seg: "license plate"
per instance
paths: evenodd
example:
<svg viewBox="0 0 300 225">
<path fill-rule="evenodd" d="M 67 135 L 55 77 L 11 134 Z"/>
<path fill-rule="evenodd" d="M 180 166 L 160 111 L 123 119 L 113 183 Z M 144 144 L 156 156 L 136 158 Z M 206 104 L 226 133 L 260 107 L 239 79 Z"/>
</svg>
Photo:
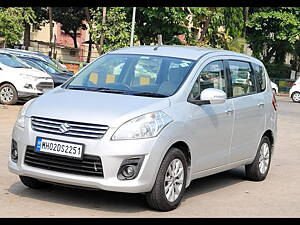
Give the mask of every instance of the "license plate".
<svg viewBox="0 0 300 225">
<path fill-rule="evenodd" d="M 39 137 L 36 138 L 35 150 L 36 152 L 40 152 L 57 155 L 67 157 L 82 159 L 84 146 L 83 144 L 68 142 L 57 140 L 50 139 Z"/>
</svg>

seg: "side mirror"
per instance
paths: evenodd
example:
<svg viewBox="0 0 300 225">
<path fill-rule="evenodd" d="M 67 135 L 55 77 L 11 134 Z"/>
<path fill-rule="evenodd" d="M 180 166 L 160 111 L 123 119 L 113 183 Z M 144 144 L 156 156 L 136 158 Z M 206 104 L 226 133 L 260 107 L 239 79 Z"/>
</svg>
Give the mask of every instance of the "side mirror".
<svg viewBox="0 0 300 225">
<path fill-rule="evenodd" d="M 221 104 L 226 102 L 227 97 L 225 92 L 219 89 L 213 88 L 208 88 L 204 90 L 201 93 L 200 97 L 201 101 L 206 102 L 210 102 L 210 104 Z"/>
</svg>

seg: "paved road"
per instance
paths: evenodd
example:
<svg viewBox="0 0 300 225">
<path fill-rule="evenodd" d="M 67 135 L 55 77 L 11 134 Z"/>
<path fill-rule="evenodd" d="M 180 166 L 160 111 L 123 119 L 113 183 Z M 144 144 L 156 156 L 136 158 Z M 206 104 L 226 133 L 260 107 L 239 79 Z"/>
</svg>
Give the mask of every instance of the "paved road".
<svg viewBox="0 0 300 225">
<path fill-rule="evenodd" d="M 21 106 L 0 107 L 0 217 L 300 217 L 300 108 L 300 104 L 292 103 L 287 97 L 278 97 L 279 110 L 278 123 L 278 139 L 270 171 L 266 180 L 262 182 L 255 182 L 247 181 L 244 177 L 244 168 L 239 168 L 193 181 L 187 191 L 179 208 L 173 211 L 164 213 L 153 211 L 148 209 L 143 196 L 139 194 L 130 194 L 101 191 L 90 191 L 57 187 L 46 190 L 31 190 L 22 185 L 17 176 L 8 172 L 7 163 L 12 127 L 18 111 Z"/>
</svg>

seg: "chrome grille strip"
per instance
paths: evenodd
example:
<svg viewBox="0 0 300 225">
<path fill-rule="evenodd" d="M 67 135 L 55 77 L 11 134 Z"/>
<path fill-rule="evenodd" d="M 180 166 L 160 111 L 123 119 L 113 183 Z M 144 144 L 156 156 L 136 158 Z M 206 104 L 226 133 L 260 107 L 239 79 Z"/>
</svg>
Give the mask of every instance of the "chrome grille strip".
<svg viewBox="0 0 300 225">
<path fill-rule="evenodd" d="M 78 137 L 83 138 L 101 138 L 105 134 L 109 127 L 105 125 L 90 124 L 77 122 L 60 120 L 56 119 L 52 119 L 37 117 L 32 117 L 31 120 L 32 129 L 36 131 L 55 134 L 66 136 Z"/>
</svg>

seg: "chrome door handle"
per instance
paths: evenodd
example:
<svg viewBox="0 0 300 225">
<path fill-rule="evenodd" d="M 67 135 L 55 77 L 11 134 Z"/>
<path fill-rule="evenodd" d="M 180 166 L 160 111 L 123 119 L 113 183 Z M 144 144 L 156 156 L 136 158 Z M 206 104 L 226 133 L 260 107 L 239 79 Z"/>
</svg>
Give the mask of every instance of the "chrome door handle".
<svg viewBox="0 0 300 225">
<path fill-rule="evenodd" d="M 264 103 L 259 103 L 258 106 L 259 108 L 263 108 L 264 107 Z"/>
<path fill-rule="evenodd" d="M 233 109 L 229 109 L 224 111 L 226 112 L 224 113 L 229 114 L 231 114 L 235 111 Z"/>
</svg>

